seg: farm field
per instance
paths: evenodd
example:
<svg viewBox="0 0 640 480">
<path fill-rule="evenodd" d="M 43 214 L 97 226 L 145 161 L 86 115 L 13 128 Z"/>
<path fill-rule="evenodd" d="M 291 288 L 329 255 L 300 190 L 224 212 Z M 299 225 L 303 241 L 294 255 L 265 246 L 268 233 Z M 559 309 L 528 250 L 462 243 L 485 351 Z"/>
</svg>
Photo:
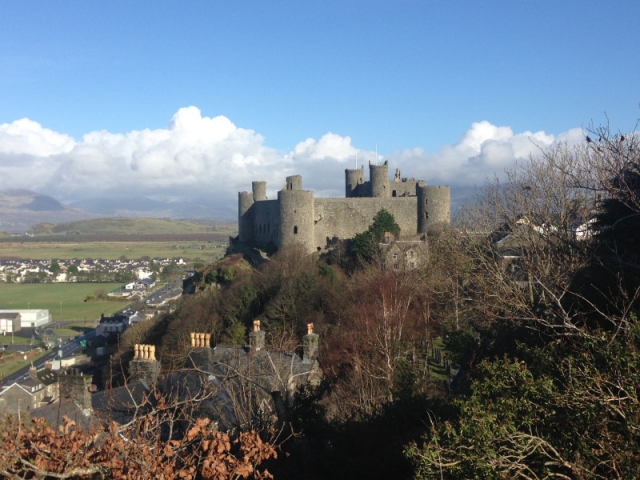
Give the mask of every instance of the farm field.
<svg viewBox="0 0 640 480">
<path fill-rule="evenodd" d="M 145 256 L 152 258 L 182 258 L 186 261 L 192 261 L 197 260 L 205 262 L 215 255 L 225 251 L 225 247 L 216 247 L 206 242 L 196 242 L 187 240 L 177 241 L 131 241 L 108 242 L 104 241 L 55 242 L 37 241 L 0 241 L 0 258 L 11 259 L 85 259 L 89 258 L 96 259 L 115 260 L 124 256 L 128 259 L 138 259 Z M 191 248 L 191 245 L 197 245 L 205 248 Z"/>
<path fill-rule="evenodd" d="M 123 286 L 117 283 L 63 283 L 41 284 L 16 284 L 0 283 L 0 309 L 48 309 L 52 316 L 54 321 L 65 320 L 82 320 L 94 324 L 101 314 L 110 315 L 124 307 L 126 302 L 109 301 L 87 302 L 83 301 L 88 295 L 103 289 L 109 293 Z"/>
<path fill-rule="evenodd" d="M 214 233 L 221 230 L 226 232 L 227 226 L 216 226 L 186 221 L 152 218 L 135 218 L 106 217 L 60 224 L 42 223 L 31 227 L 30 232 L 37 235 L 47 234 L 78 235 L 130 235 L 197 234 Z"/>
</svg>

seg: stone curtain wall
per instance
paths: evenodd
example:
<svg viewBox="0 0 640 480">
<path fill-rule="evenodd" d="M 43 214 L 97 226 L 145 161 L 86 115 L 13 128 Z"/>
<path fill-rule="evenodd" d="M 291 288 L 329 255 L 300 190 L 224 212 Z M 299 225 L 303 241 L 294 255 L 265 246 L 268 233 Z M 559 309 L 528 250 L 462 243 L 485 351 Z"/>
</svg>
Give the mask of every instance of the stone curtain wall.
<svg viewBox="0 0 640 480">
<path fill-rule="evenodd" d="M 327 198 L 315 199 L 315 233 L 314 237 L 315 247 L 325 248 L 328 238 L 338 237 L 343 238 L 351 238 L 356 234 L 367 230 L 373 221 L 374 216 L 383 208 L 393 214 L 401 230 L 401 237 L 409 237 L 417 234 L 417 197 L 386 198 L 377 197 L 375 198 Z"/>
<path fill-rule="evenodd" d="M 280 219 L 280 208 L 277 200 L 266 200 L 260 201 L 254 203 L 251 209 L 252 219 L 251 217 L 252 242 L 266 245 L 271 243 L 278 246 L 279 237 Z"/>
</svg>

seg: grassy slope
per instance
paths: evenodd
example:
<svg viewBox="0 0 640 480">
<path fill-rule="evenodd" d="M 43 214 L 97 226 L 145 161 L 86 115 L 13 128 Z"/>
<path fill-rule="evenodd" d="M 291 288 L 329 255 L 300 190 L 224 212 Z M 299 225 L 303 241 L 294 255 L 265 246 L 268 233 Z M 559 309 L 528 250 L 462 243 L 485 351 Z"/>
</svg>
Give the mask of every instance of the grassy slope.
<svg viewBox="0 0 640 480">
<path fill-rule="evenodd" d="M 110 283 L 102 284 L 91 283 L 85 284 L 12 284 L 0 283 L 0 309 L 48 309 L 53 316 L 53 320 L 64 320 L 73 319 L 84 320 L 85 318 L 89 321 L 98 319 L 101 313 L 109 315 L 123 307 L 126 303 L 118 302 L 84 302 L 85 297 L 97 290 L 103 289 L 108 292 L 113 291 L 123 285 Z"/>
<path fill-rule="evenodd" d="M 39 235 L 81 234 L 92 235 L 140 235 L 163 234 L 183 234 L 206 233 L 212 232 L 212 227 L 184 221 L 149 218 L 101 218 L 97 219 L 74 222 L 57 224 L 38 224 L 31 229 L 32 233 Z"/>
<path fill-rule="evenodd" d="M 197 259 L 207 261 L 216 254 L 223 252 L 224 248 L 213 248 L 215 244 L 210 244 L 206 242 L 167 242 L 138 241 L 124 242 L 96 242 L 0 242 L 0 258 L 33 259 L 84 259 L 88 258 L 99 259 L 118 259 L 123 255 L 129 259 L 138 259 L 144 256 L 152 258 L 182 258 L 186 261 Z M 192 243 L 205 246 L 205 249 L 189 248 Z"/>
</svg>

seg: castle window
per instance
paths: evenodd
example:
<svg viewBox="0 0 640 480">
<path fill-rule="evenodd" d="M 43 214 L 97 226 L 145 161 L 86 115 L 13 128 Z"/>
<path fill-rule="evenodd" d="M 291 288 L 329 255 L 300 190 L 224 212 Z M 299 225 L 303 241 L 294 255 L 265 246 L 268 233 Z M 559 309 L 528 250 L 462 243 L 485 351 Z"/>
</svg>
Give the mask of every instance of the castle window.
<svg viewBox="0 0 640 480">
<path fill-rule="evenodd" d="M 428 199 L 425 199 L 425 207 L 427 205 L 428 201 Z"/>
<path fill-rule="evenodd" d="M 298 227 L 296 226 L 294 226 L 294 234 L 297 234 L 298 232 Z"/>
<path fill-rule="evenodd" d="M 428 219 L 429 217 L 429 216 L 428 212 L 425 212 L 425 219 Z"/>
<path fill-rule="evenodd" d="M 394 197 L 398 196 L 397 195 L 397 191 L 395 190 L 393 190 L 392 195 Z"/>
</svg>

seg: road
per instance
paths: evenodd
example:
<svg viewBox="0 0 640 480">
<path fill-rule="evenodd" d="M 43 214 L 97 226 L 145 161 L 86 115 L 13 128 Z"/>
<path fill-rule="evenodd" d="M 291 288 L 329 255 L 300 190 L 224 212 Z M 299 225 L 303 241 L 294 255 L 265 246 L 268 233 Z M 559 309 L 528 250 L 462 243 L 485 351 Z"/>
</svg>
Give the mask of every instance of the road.
<svg viewBox="0 0 640 480">
<path fill-rule="evenodd" d="M 51 352 L 34 362 L 34 365 L 38 371 L 43 368 L 46 361 L 51 360 L 59 354 L 59 350 L 62 350 L 62 358 L 66 358 L 75 354 L 81 347 L 80 342 L 85 339 L 87 340 L 95 336 L 95 330 L 90 331 L 77 337 L 73 340 L 64 343 L 60 346 L 53 348 Z M 4 385 L 9 385 L 17 381 L 22 381 L 28 377 L 29 369 L 31 365 L 29 363 L 19 371 L 4 378 Z"/>
</svg>

